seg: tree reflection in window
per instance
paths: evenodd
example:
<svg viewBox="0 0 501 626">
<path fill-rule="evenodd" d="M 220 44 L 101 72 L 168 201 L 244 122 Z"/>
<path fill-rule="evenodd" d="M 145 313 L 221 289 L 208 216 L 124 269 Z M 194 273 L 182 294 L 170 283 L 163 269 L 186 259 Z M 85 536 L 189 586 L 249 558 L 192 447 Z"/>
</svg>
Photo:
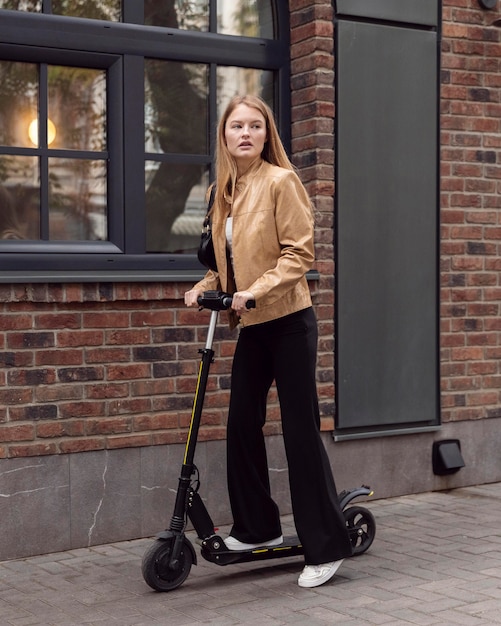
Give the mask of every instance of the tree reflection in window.
<svg viewBox="0 0 501 626">
<path fill-rule="evenodd" d="M 57 240 L 61 239 L 86 241 L 107 238 L 106 215 L 106 108 L 105 71 L 87 68 L 43 65 L 0 60 L 0 179 L 3 189 L 0 199 L 2 210 L 0 237 L 6 239 Z M 48 94 L 48 118 L 41 119 L 39 106 L 40 80 L 44 82 L 44 93 Z M 50 158 L 52 150 L 58 150 L 59 159 Z M 48 173 L 41 183 L 41 167 L 45 163 L 43 170 Z M 45 209 L 40 199 L 45 194 L 48 199 Z"/>
<path fill-rule="evenodd" d="M 144 21 L 145 25 L 165 27 L 206 32 L 209 30 L 209 0 L 144 0 Z"/>
<path fill-rule="evenodd" d="M 106 71 L 81 67 L 7 62 L 0 62 L 0 183 L 10 187 L 10 194 L 17 189 L 13 202 L 30 208 L 30 215 L 16 210 L 23 223 L 10 226 L 10 238 L 22 237 L 35 240 L 57 241 L 108 239 L 109 208 L 108 183 L 115 192 L 114 198 L 120 198 L 121 176 L 109 177 L 107 166 L 109 157 L 106 111 Z M 205 209 L 205 192 L 208 185 L 215 129 L 209 126 L 209 109 L 215 117 L 235 93 L 253 93 L 261 95 L 273 106 L 275 71 L 231 66 L 231 54 L 225 56 L 216 64 L 185 62 L 176 54 L 176 61 L 160 54 L 164 58 L 144 58 L 144 135 L 145 188 L 144 203 L 139 198 L 125 215 L 144 221 L 137 230 L 137 240 L 125 229 L 126 248 L 130 240 L 139 252 L 164 253 L 195 252 Z M 274 26 L 271 0 L 137 0 L 137 5 L 116 0 L 52 0 L 48 2 L 33 0 L 0 0 L 0 9 L 51 13 L 55 15 L 118 21 L 124 3 L 126 18 L 144 9 L 144 24 L 167 28 L 232 35 L 236 47 L 239 36 L 273 38 Z M 118 224 L 125 218 L 118 201 L 112 208 Z M 25 108 L 29 110 L 20 133 L 16 127 Z M 38 103 L 40 95 L 48 100 L 41 109 L 45 119 L 40 119 Z M 47 143 L 51 123 L 55 125 L 55 138 Z M 31 120 L 32 143 L 23 127 Z M 10 82 L 5 80 L 7 73 L 3 63 L 10 67 Z M 209 83 L 215 86 L 215 92 L 209 92 Z M 6 206 L 10 203 L 0 197 L 0 202 Z M 125 181 L 128 191 L 133 182 Z M 141 126 L 143 120 L 138 119 L 133 122 Z M 29 66 L 33 75 L 26 77 Z M 40 85 L 38 73 L 43 68 Z"/>
<path fill-rule="evenodd" d="M 215 32 L 237 36 L 273 38 L 274 34 L 273 12 L 270 0 L 217 0 L 217 14 L 213 22 L 216 26 Z M 145 24 L 155 26 L 166 27 L 205 32 L 209 31 L 209 0 L 145 0 Z"/>
<path fill-rule="evenodd" d="M 0 9 L 15 10 L 25 11 L 32 12 L 42 12 L 42 0 L 0 0 Z"/>
<path fill-rule="evenodd" d="M 207 66 L 166 61 L 147 59 L 145 63 L 146 71 L 146 151 L 180 155 L 208 155 L 208 105 L 207 101 L 208 85 Z M 175 219 L 184 211 L 191 189 L 199 183 L 206 166 L 187 162 L 183 159 L 149 162 L 146 195 L 146 227 L 148 252 L 175 251 L 169 244 L 171 230 Z"/>
<path fill-rule="evenodd" d="M 0 146 L 11 148 L 10 153 L 0 153 L 0 240 L 14 240 L 32 238 L 39 239 L 39 183 L 38 160 L 35 156 L 24 156 L 13 154 L 12 148 L 28 149 L 33 147 L 28 132 L 30 122 L 37 117 L 38 95 L 38 68 L 36 64 L 5 61 L 0 61 Z"/>
<path fill-rule="evenodd" d="M 41 0 L 0 0 L 0 9 L 17 10 L 22 11 L 51 13 L 57 15 L 113 21 L 119 21 L 121 17 L 121 0 L 53 0 L 44 8 Z"/>
<path fill-rule="evenodd" d="M 147 156 L 145 165 L 146 252 L 194 252 L 198 244 L 205 207 L 204 199 L 210 160 L 208 141 L 210 130 L 208 126 L 208 66 L 156 59 L 145 59 L 145 149 Z M 190 28 L 194 30 L 207 30 L 209 3 L 201 0 L 179 2 L 174 0 L 145 0 L 145 24 L 172 28 Z M 267 86 L 271 86 L 271 73 L 248 68 L 225 68 L 230 71 L 217 72 L 218 105 L 236 93 L 252 93 L 263 95 Z M 270 2 L 239 0 L 228 3 L 218 3 L 235 28 L 243 30 L 249 37 L 258 34 L 257 24 L 262 12 L 271 20 Z M 199 155 L 200 166 L 192 159 L 182 159 L 179 155 Z M 169 158 L 154 158 L 154 154 L 173 155 Z M 239 15 L 239 7 L 244 13 Z"/>
</svg>

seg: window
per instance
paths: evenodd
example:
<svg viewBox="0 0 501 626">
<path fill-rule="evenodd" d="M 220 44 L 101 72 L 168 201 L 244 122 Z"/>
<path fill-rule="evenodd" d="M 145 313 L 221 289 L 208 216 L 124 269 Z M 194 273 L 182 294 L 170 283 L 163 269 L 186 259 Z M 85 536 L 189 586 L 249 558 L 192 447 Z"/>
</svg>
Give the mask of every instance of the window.
<svg viewBox="0 0 501 626">
<path fill-rule="evenodd" d="M 5 205 L 0 236 L 1 240 L 62 241 L 108 240 L 107 209 L 107 164 L 108 156 L 106 133 L 106 69 L 99 69 L 4 60 L 0 64 L 0 143 L 4 148 L 0 157 L 0 174 Z"/>
<path fill-rule="evenodd" d="M 288 129 L 288 40 L 277 38 L 278 31 L 288 33 L 287 11 L 270 1 L 252 0 L 122 0 L 42 0 L 0 0 L 0 243 L 0 259 L 19 272 L 68 272 L 139 271 L 144 278 L 168 271 L 200 271 L 195 254 L 205 210 L 205 192 L 210 181 L 217 118 L 231 96 L 237 93 L 260 93 L 275 110 L 280 128 Z"/>
</svg>

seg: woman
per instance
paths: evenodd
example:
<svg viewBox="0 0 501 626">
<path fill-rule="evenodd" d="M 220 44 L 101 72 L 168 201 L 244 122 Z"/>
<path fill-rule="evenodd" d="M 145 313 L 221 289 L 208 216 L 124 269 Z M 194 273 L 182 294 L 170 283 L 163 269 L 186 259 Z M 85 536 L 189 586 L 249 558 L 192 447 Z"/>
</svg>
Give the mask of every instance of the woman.
<svg viewBox="0 0 501 626">
<path fill-rule="evenodd" d="M 320 423 L 316 385 L 317 324 L 305 275 L 314 262 L 313 220 L 310 200 L 283 148 L 271 111 L 263 100 L 253 95 L 232 98 L 219 124 L 216 155 L 216 194 L 211 212 L 213 239 L 218 271 L 211 271 L 184 296 L 186 306 L 197 306 L 197 297 L 205 290 L 221 289 L 233 294 L 230 326 L 241 325 L 233 362 L 227 432 L 227 465 L 229 494 L 234 523 L 226 544 L 229 550 L 246 550 L 261 546 L 276 546 L 283 541 L 278 507 L 271 497 L 263 427 L 266 417 L 266 398 L 271 385 L 275 379 L 280 405 L 284 440 L 289 469 L 290 490 L 296 530 L 304 549 L 305 565 L 297 583 L 303 587 L 317 587 L 332 578 L 344 559 L 352 553 L 351 546 L 328 459 L 319 432 Z M 248 310 L 245 303 L 255 299 L 256 308 Z"/>
</svg>

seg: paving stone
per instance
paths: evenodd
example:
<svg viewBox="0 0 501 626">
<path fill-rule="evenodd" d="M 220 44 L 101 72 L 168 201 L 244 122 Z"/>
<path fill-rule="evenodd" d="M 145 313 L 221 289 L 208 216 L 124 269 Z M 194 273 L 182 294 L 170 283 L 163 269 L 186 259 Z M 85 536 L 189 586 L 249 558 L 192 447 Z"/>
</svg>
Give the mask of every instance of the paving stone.
<svg viewBox="0 0 501 626">
<path fill-rule="evenodd" d="M 501 482 L 441 492 L 435 492 L 370 501 L 364 504 L 376 517 L 377 529 L 374 544 L 366 554 L 347 560 L 331 582 L 314 589 L 300 589 L 296 580 L 302 568 L 302 557 L 221 567 L 207 562 L 197 553 L 198 565 L 194 565 L 187 580 L 181 587 L 168 593 L 155 593 L 147 586 L 141 575 L 141 559 L 153 539 L 141 539 L 4 562 L 0 562 L 0 626 L 205 626 L 238 626 L 249 624 L 264 626 L 324 626 L 328 624 L 347 626 L 459 625 L 464 626 L 492 626 L 501 623 L 501 534 L 498 529 L 501 516 Z M 290 515 L 282 519 L 290 534 L 294 525 Z M 229 528 L 221 528 L 223 536 Z"/>
</svg>

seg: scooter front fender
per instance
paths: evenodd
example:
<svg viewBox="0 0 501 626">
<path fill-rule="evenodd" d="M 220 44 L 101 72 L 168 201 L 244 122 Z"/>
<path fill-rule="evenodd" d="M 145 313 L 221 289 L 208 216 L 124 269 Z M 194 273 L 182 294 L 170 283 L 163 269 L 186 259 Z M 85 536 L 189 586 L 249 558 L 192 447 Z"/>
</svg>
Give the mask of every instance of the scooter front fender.
<svg viewBox="0 0 501 626">
<path fill-rule="evenodd" d="M 169 530 L 164 530 L 157 534 L 156 538 L 161 541 L 166 541 L 171 540 L 175 541 L 180 534 Z M 183 535 L 183 539 L 185 546 L 188 546 L 192 555 L 194 564 L 197 565 L 197 556 L 193 546 L 189 540 Z"/>
<path fill-rule="evenodd" d="M 339 503 L 342 511 L 351 501 L 358 497 L 365 496 L 373 496 L 373 490 L 369 487 L 365 485 L 361 485 L 363 486 L 347 490 L 342 491 L 339 495 Z"/>
</svg>

